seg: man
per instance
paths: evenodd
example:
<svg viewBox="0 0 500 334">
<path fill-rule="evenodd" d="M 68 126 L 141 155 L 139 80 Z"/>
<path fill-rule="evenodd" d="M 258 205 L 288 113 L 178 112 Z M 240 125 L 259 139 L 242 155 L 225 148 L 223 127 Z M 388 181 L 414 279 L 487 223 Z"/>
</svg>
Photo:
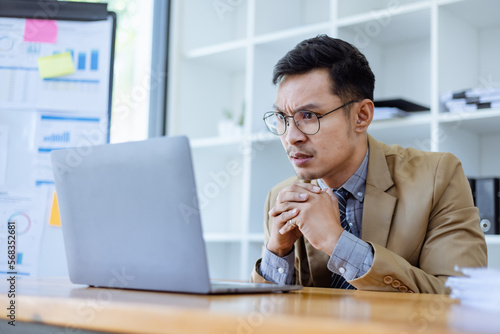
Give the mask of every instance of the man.
<svg viewBox="0 0 500 334">
<path fill-rule="evenodd" d="M 433 153 L 382 144 L 366 134 L 374 113 L 373 94 L 375 78 L 366 59 L 355 47 L 344 41 L 321 35 L 300 43 L 277 63 L 274 70 L 273 82 L 279 85 L 273 112 L 264 114 L 264 120 L 270 131 L 279 136 L 297 175 L 275 186 L 269 193 L 266 204 L 265 235 L 265 247 L 262 259 L 258 260 L 252 274 L 252 281 L 350 289 L 428 293 L 447 293 L 444 284 L 448 276 L 457 275 L 455 267 L 482 267 L 487 265 L 485 240 L 479 224 L 478 210 L 474 207 L 469 184 L 458 159 L 449 153 Z"/>
</svg>

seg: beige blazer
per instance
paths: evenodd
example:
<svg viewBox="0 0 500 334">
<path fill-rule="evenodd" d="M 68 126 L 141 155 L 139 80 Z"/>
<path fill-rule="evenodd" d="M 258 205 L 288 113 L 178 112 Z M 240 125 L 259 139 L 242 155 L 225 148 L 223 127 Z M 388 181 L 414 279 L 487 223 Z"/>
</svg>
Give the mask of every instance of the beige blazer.
<svg viewBox="0 0 500 334">
<path fill-rule="evenodd" d="M 480 228 L 478 210 L 474 205 L 468 181 L 463 171 L 460 161 L 450 153 L 440 153 L 424 152 L 410 148 L 406 149 L 396 145 L 388 146 L 368 136 L 369 156 L 362 226 L 362 239 L 370 244 L 374 250 L 374 260 L 371 268 L 365 275 L 348 282 L 360 290 L 369 290 L 432 293 L 448 293 L 444 286 L 447 276 L 458 275 L 453 267 L 483 267 L 487 265 L 486 245 L 483 233 Z M 325 253 L 314 248 L 303 236 L 295 244 L 295 266 L 296 284 L 315 287 L 330 287 L 332 273 L 327 268 L 329 256 Z M 297 177 L 293 177 L 274 187 L 268 195 L 265 206 L 265 245 L 270 238 L 270 223 L 267 213 L 274 204 L 279 191 L 286 186 L 299 181 Z M 257 273 L 256 268 L 260 266 L 260 258 L 253 269 L 251 280 L 255 282 L 267 282 L 264 278 Z"/>
</svg>

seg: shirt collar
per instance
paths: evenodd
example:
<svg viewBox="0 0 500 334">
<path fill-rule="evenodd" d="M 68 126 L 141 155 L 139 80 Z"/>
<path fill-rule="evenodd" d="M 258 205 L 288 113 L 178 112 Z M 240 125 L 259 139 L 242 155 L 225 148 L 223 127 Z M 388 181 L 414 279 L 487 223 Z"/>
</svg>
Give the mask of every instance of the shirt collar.
<svg viewBox="0 0 500 334">
<path fill-rule="evenodd" d="M 363 202 L 365 193 L 367 172 L 369 152 L 368 147 L 365 156 L 362 162 L 356 171 L 341 187 L 348 191 L 350 194 L 360 202 Z M 325 183 L 319 178 L 317 181 L 321 189 L 323 189 L 327 187 Z"/>
</svg>

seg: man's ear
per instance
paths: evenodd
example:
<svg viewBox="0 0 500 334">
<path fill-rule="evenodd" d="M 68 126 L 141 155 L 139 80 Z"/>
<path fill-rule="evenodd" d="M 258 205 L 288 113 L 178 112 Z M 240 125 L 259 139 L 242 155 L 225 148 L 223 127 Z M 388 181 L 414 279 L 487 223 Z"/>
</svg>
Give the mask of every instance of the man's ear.
<svg viewBox="0 0 500 334">
<path fill-rule="evenodd" d="M 357 113 L 355 116 L 355 131 L 359 133 L 365 132 L 373 120 L 374 106 L 373 102 L 369 99 L 365 99 L 359 102 L 359 108 L 357 108 Z"/>
</svg>

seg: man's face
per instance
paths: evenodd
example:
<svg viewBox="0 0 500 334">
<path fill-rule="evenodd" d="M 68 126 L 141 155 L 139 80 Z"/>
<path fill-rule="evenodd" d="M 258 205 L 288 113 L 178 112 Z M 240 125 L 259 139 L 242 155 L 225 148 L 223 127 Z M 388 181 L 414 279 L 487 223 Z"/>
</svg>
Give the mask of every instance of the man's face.
<svg viewBox="0 0 500 334">
<path fill-rule="evenodd" d="M 322 178 L 329 186 L 341 186 L 337 182 L 344 182 L 348 179 L 342 180 L 344 174 L 348 175 L 347 179 L 354 172 L 353 168 L 354 152 L 356 148 L 356 134 L 354 130 L 356 119 L 354 110 L 351 110 L 351 117 L 346 117 L 342 108 L 320 119 L 320 131 L 313 135 L 306 135 L 299 130 L 291 119 L 289 119 L 287 130 L 280 138 L 298 177 L 306 180 L 310 180 Z M 350 101 L 343 101 L 337 96 L 332 93 L 328 69 L 316 69 L 304 74 L 285 76 L 279 85 L 275 108 L 287 115 L 293 115 L 296 111 L 307 110 L 322 115 Z M 350 105 L 352 109 L 356 109 L 357 103 Z"/>
</svg>

